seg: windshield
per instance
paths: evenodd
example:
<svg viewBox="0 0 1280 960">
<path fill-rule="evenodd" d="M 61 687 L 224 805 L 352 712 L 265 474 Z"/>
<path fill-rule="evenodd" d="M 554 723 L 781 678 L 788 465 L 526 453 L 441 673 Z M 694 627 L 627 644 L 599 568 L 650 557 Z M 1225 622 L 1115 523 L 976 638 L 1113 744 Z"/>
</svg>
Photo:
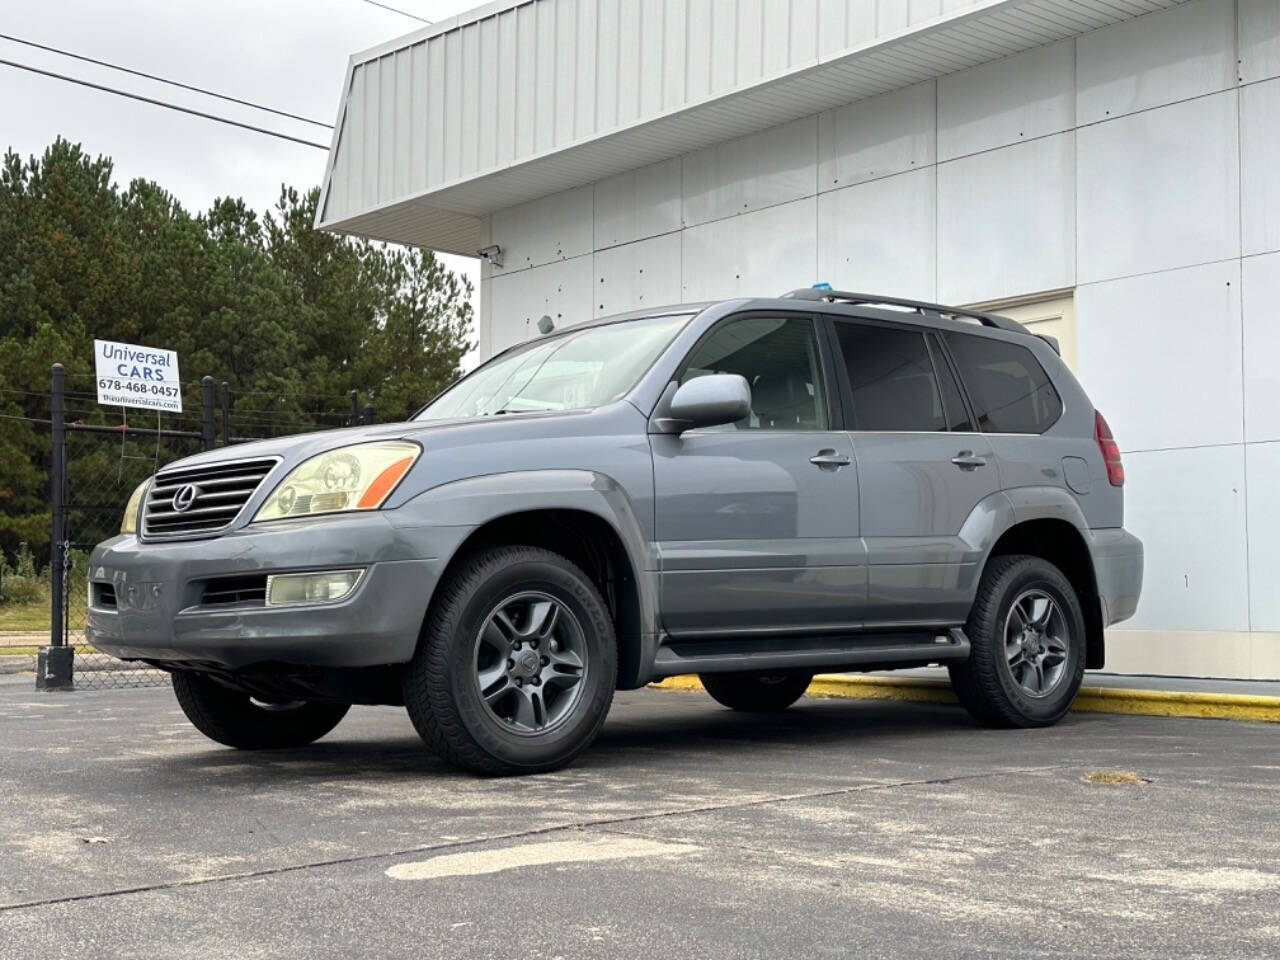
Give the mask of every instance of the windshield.
<svg viewBox="0 0 1280 960">
<path fill-rule="evenodd" d="M 444 392 L 414 419 L 421 421 L 460 419 L 527 412 L 589 409 L 622 399 L 690 318 L 689 314 L 614 323 L 529 343 L 488 363 Z"/>
</svg>

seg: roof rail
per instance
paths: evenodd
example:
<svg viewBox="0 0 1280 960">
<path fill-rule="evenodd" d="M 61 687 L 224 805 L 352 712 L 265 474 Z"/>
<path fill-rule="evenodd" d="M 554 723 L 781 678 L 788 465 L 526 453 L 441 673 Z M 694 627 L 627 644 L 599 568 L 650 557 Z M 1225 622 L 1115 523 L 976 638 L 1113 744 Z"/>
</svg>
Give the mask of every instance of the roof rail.
<svg viewBox="0 0 1280 960">
<path fill-rule="evenodd" d="M 933 303 L 878 295 L 858 293 L 821 288 L 800 288 L 784 294 L 782 298 L 789 299 L 835 302 L 871 306 L 882 305 L 908 308 L 924 316 L 942 317 L 947 316 L 965 317 L 979 320 L 983 325 L 1011 332 L 1030 334 L 1021 324 L 1007 317 Z"/>
</svg>

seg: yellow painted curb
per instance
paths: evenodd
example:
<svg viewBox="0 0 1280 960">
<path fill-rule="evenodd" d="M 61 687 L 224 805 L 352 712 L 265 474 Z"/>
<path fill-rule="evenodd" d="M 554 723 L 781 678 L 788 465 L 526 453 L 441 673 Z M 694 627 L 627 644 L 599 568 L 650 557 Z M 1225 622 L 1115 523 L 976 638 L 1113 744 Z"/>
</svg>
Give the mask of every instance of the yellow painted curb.
<svg viewBox="0 0 1280 960">
<path fill-rule="evenodd" d="M 1072 711 L 1227 719 L 1280 723 L 1280 697 L 1250 695 L 1091 687 L 1082 687 L 1072 707 Z M 807 696 L 956 704 L 957 700 L 948 683 L 926 679 L 855 675 L 819 674 L 807 690 Z M 652 685 L 659 688 L 690 691 L 703 689 L 696 676 L 687 675 L 667 678 Z"/>
</svg>

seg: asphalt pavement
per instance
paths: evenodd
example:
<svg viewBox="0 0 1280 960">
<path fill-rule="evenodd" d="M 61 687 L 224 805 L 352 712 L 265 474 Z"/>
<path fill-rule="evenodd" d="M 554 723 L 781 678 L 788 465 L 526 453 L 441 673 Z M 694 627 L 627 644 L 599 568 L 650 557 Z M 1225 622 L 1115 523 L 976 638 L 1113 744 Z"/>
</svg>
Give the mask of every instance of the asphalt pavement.
<svg viewBox="0 0 1280 960">
<path fill-rule="evenodd" d="M 455 772 L 426 753 L 398 708 L 356 708 L 333 734 L 306 750 L 244 754 L 207 742 L 188 725 L 166 688 L 45 694 L 7 677 L 0 690 L 0 958 L 89 957 L 771 958 L 776 957 L 1280 957 L 1280 725 L 1079 713 L 1049 731 L 979 730 L 958 708 L 916 703 L 807 699 L 783 715 L 763 718 L 733 714 L 699 693 L 651 690 L 620 694 L 598 743 L 571 768 L 553 775 L 489 780 Z"/>
</svg>

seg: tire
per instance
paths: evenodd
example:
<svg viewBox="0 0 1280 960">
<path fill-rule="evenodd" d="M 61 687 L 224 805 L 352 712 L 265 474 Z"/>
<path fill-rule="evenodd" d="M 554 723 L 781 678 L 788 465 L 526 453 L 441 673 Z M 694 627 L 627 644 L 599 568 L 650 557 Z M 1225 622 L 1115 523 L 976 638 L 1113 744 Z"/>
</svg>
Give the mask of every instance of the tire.
<svg viewBox="0 0 1280 960">
<path fill-rule="evenodd" d="M 201 674 L 193 672 L 173 672 L 172 683 L 179 705 L 192 724 L 207 737 L 226 746 L 247 750 L 294 748 L 312 743 L 333 730 L 350 709 L 348 704 L 317 702 L 301 702 L 289 705 L 264 705 Z"/>
<path fill-rule="evenodd" d="M 735 710 L 750 712 L 769 713 L 782 711 L 797 701 L 805 692 L 812 680 L 812 673 L 778 672 L 734 672 L 702 674 L 698 677 L 706 690 L 718 703 Z"/>
<path fill-rule="evenodd" d="M 1023 555 L 994 557 L 984 572 L 966 628 L 971 645 L 970 657 L 965 663 L 949 667 L 952 685 L 962 705 L 981 723 L 995 727 L 1041 727 L 1055 724 L 1068 711 L 1082 683 L 1086 654 L 1085 622 L 1079 598 L 1069 581 L 1056 566 L 1041 558 Z"/>
<path fill-rule="evenodd" d="M 612 618 L 594 584 L 576 565 L 556 553 L 536 547 L 512 546 L 485 550 L 471 556 L 437 589 L 414 657 L 406 669 L 402 680 L 405 706 L 418 733 L 433 752 L 455 766 L 491 776 L 553 771 L 568 764 L 593 742 L 608 713 L 617 681 L 617 649 Z"/>
</svg>

